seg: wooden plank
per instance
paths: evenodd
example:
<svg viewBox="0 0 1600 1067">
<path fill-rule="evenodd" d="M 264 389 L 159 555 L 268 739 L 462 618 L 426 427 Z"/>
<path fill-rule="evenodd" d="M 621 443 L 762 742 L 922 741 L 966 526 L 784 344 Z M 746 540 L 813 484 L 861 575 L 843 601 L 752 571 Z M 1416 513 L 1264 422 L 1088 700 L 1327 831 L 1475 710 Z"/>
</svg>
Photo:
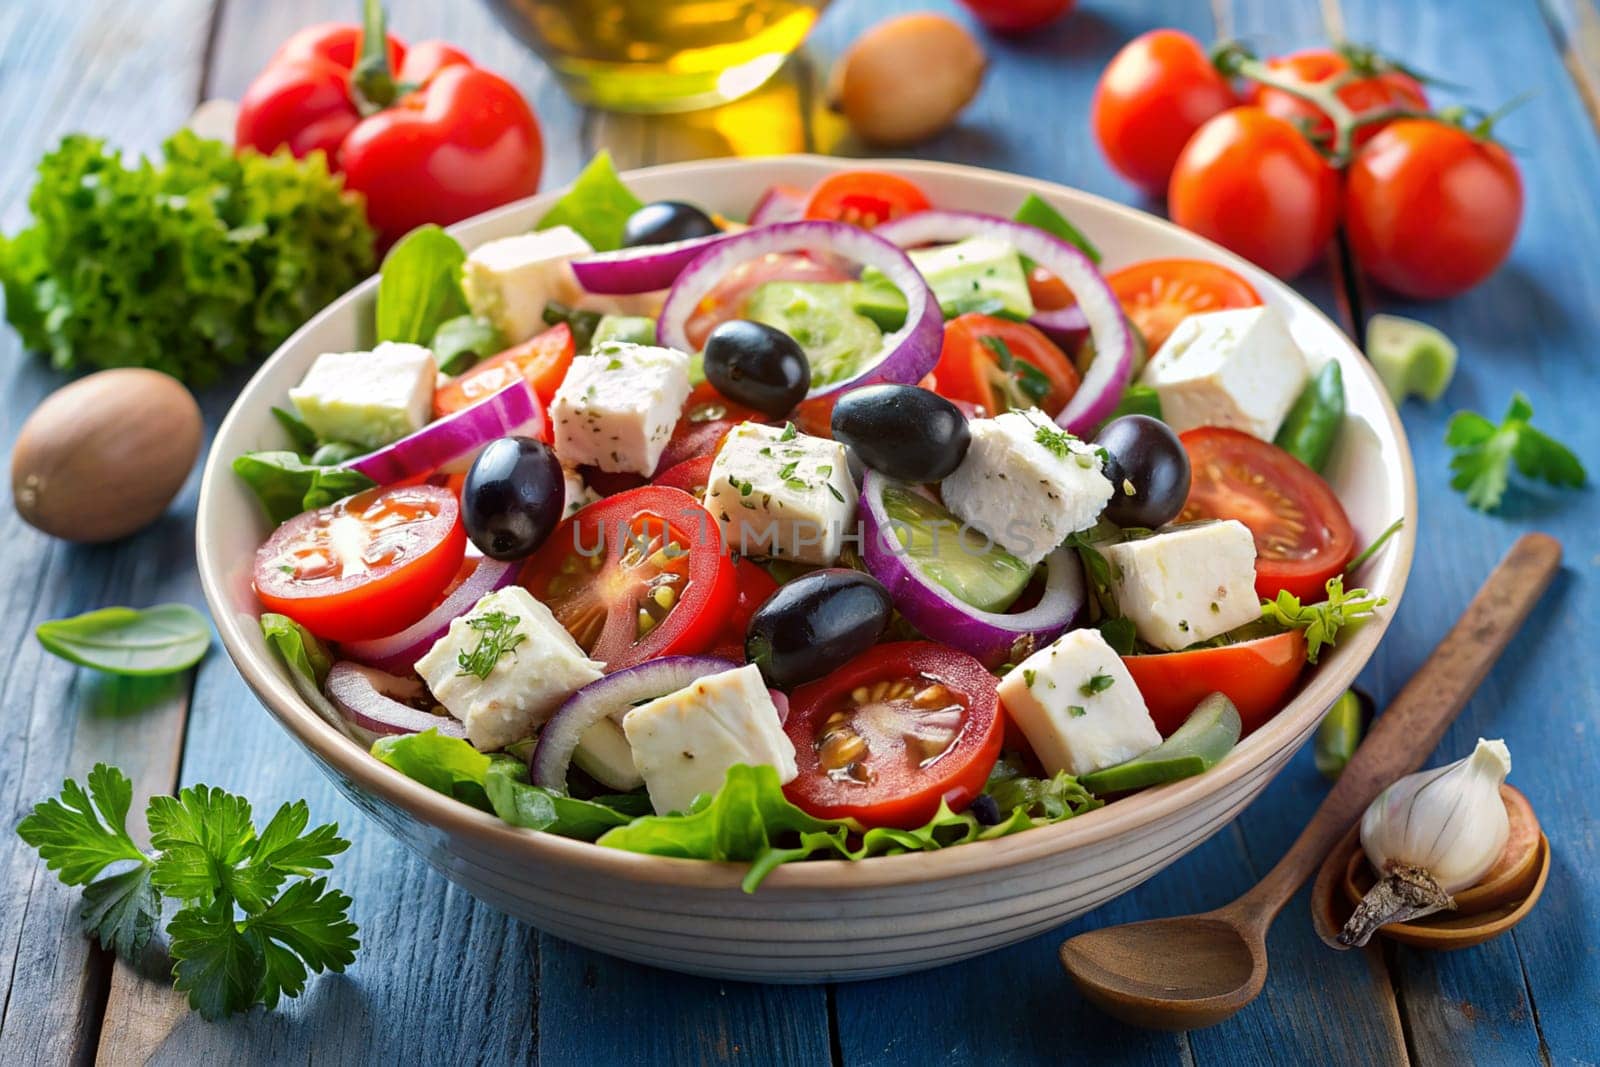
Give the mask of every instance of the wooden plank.
<svg viewBox="0 0 1600 1067">
<path fill-rule="evenodd" d="M 1592 710 L 1600 704 L 1600 670 L 1593 657 L 1576 654 L 1600 622 L 1594 530 L 1600 525 L 1600 499 L 1594 494 L 1514 488 L 1500 517 L 1480 516 L 1449 488 L 1444 429 L 1451 412 L 1468 407 L 1498 418 L 1514 388 L 1526 391 L 1537 411 L 1536 423 L 1573 446 L 1594 473 L 1600 435 L 1592 410 L 1600 379 L 1591 349 L 1600 327 L 1600 268 L 1572 250 L 1592 247 L 1600 233 L 1593 183 L 1600 155 L 1580 97 L 1563 69 L 1549 28 L 1535 5 L 1430 1 L 1397 7 L 1368 0 L 1343 0 L 1350 35 L 1448 77 L 1470 70 L 1470 101 L 1491 108 L 1527 90 L 1532 98 L 1498 127 L 1518 156 L 1527 198 L 1523 227 L 1509 263 L 1482 286 L 1457 299 L 1423 305 L 1379 294 L 1377 309 L 1420 317 L 1441 327 L 1461 344 L 1461 369 L 1440 405 L 1406 404 L 1403 413 L 1416 461 L 1422 522 L 1408 601 L 1369 673 L 1380 700 L 1390 694 L 1446 626 L 1505 547 L 1523 530 L 1541 529 L 1565 541 L 1569 562 L 1542 606 L 1441 745 L 1439 759 L 1460 757 L 1478 736 L 1505 737 L 1515 757 L 1512 780 L 1528 794 L 1552 843 L 1556 863 L 1540 907 L 1509 937 L 1476 949 L 1431 957 L 1409 952 L 1397 956 L 1400 995 L 1414 1052 L 1419 1060 L 1589 1062 L 1600 1060 L 1600 1038 L 1589 1021 L 1600 990 L 1600 959 L 1575 931 L 1593 929 L 1588 905 L 1600 891 L 1600 841 L 1593 832 L 1600 810 L 1589 772 L 1600 755 Z"/>
<path fill-rule="evenodd" d="M 1542 6 L 1551 25 L 1564 61 L 1594 122 L 1600 125 L 1600 10 L 1592 0 L 1541 0 Z"/>
<path fill-rule="evenodd" d="M 0 1063 L 79 1062 L 92 1055 L 108 978 L 108 960 L 83 937 L 78 921 L 78 891 L 62 886 L 11 830 L 31 805 L 58 790 L 64 776 L 80 776 L 99 759 L 120 763 L 142 792 L 165 789 L 171 782 L 188 701 L 189 675 L 154 682 L 103 678 L 45 654 L 30 633 L 39 621 L 110 604 L 200 600 L 184 518 L 196 491 L 192 480 L 173 512 L 147 531 L 115 545 L 91 547 L 60 543 L 24 525 L 7 500 L 0 523 L 0 644 L 10 652 L 0 679 L 0 860 Z M 137 12 L 127 5 L 100 1 L 80 4 L 15 3 L 0 10 L 0 64 L 12 86 L 0 107 L 0 135 L 9 150 L 0 157 L 0 202 L 6 203 L 5 228 L 14 231 L 26 222 L 25 200 L 38 158 L 69 130 L 86 129 L 135 152 L 152 150 L 187 115 L 201 66 L 208 0 L 160 0 Z M 0 410 L 0 439 L 9 451 L 23 420 L 44 396 L 67 380 L 22 349 L 14 333 L 0 329 L 0 386 L 9 400 Z"/>
</svg>

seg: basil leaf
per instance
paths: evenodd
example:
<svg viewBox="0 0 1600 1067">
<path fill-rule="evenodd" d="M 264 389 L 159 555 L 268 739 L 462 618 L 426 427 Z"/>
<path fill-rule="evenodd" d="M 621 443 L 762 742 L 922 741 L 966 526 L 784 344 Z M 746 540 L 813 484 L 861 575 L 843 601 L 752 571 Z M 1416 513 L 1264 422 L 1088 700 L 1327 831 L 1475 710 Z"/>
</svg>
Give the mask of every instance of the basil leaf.
<svg viewBox="0 0 1600 1067">
<path fill-rule="evenodd" d="M 486 317 L 467 314 L 457 316 L 442 322 L 434 333 L 429 346 L 434 353 L 440 372 L 447 375 L 457 375 L 468 369 L 481 359 L 497 353 L 507 347 L 502 332 Z"/>
<path fill-rule="evenodd" d="M 381 737 L 372 744 L 371 753 L 382 762 L 434 790 L 485 811 L 492 811 L 484 785 L 492 759 L 463 740 L 442 735 L 434 728 L 419 733 Z"/>
<path fill-rule="evenodd" d="M 34 632 L 45 650 L 74 663 L 113 674 L 131 676 L 152 676 L 176 673 L 191 667 L 203 657 L 211 642 L 211 629 L 206 616 L 186 604 L 166 604 L 144 609 L 109 607 L 73 617 L 41 623 Z"/>
<path fill-rule="evenodd" d="M 359 472 L 338 466 L 320 466 L 307 462 L 295 453 L 285 450 L 242 454 L 233 461 L 233 470 L 258 496 L 270 520 L 278 525 L 304 511 L 323 506 L 371 487 L 377 483 Z"/>
<path fill-rule="evenodd" d="M 317 435 L 299 416 L 287 410 L 274 406 L 270 411 L 286 432 L 294 449 L 299 452 L 308 453 L 315 451 L 319 446 Z"/>
<path fill-rule="evenodd" d="M 508 824 L 588 841 L 594 840 L 610 829 L 628 824 L 635 816 L 649 813 L 648 800 L 642 797 L 624 796 L 584 800 L 564 795 L 527 782 L 527 765 L 513 757 L 492 757 L 483 783 L 493 811 Z"/>
<path fill-rule="evenodd" d="M 644 204 L 620 181 L 608 151 L 599 151 L 574 181 L 569 189 L 538 222 L 536 229 L 542 230 L 562 225 L 568 226 L 578 233 L 597 251 L 611 251 L 620 247 L 626 219 Z"/>
<path fill-rule="evenodd" d="M 458 242 L 436 225 L 428 224 L 411 231 L 393 247 L 383 261 L 377 298 L 376 327 L 377 340 L 429 345 L 441 324 L 468 311 L 460 280 L 465 253 Z"/>
</svg>

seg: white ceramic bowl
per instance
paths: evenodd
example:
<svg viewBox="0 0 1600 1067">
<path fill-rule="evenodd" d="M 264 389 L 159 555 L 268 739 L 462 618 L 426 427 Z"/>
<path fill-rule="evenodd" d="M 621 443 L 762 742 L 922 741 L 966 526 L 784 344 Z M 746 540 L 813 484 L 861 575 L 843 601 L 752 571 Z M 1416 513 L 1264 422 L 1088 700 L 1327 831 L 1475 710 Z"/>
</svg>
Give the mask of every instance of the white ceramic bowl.
<svg viewBox="0 0 1600 1067">
<path fill-rule="evenodd" d="M 1107 268 L 1164 255 L 1221 260 L 1250 279 L 1267 302 L 1284 312 L 1297 340 L 1316 364 L 1335 358 L 1343 366 L 1349 417 L 1327 474 L 1365 544 L 1400 515 L 1408 521 L 1362 574 L 1363 583 L 1390 598 L 1382 616 L 1342 642 L 1305 678 L 1288 706 L 1206 774 L 1144 792 L 1058 825 L 935 853 L 784 865 L 749 896 L 738 889 L 743 867 L 632 854 L 516 828 L 436 793 L 373 759 L 301 701 L 260 635 L 249 575 L 254 551 L 268 531 L 253 499 L 228 468 L 234 456 L 285 443 L 270 413 L 319 353 L 369 345 L 375 278 L 335 302 L 289 339 L 249 382 L 220 428 L 204 469 L 197 526 L 198 558 L 205 594 L 227 651 L 260 700 L 349 797 L 442 873 L 488 904 L 556 935 L 622 957 L 684 971 L 740 979 L 796 982 L 889 976 L 967 958 L 1050 929 L 1136 886 L 1221 829 L 1258 794 L 1313 731 L 1323 713 L 1369 659 L 1399 603 L 1414 549 L 1416 495 L 1410 454 L 1397 415 L 1366 362 L 1337 327 L 1286 285 L 1208 242 L 1137 210 L 1044 182 L 954 165 L 883 160 L 870 165 L 914 178 L 938 206 L 1009 214 L 1030 191 L 1054 203 L 1105 252 Z M 626 180 L 643 199 L 686 199 L 739 216 L 773 182 L 807 186 L 821 176 L 862 162 L 798 156 L 679 164 L 632 172 Z M 467 246 L 528 229 L 554 195 L 546 194 L 459 225 L 454 231 Z"/>
</svg>

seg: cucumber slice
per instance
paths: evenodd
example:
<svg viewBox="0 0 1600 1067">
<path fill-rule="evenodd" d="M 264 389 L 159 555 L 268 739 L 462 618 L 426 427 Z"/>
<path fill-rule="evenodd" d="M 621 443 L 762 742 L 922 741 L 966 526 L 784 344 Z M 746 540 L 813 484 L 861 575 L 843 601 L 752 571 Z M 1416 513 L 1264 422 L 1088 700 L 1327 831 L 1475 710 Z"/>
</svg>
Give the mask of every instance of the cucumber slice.
<svg viewBox="0 0 1600 1067">
<path fill-rule="evenodd" d="M 1001 612 L 1010 607 L 1027 585 L 1034 568 L 973 532 L 963 530 L 960 520 L 936 502 L 908 487 L 888 486 L 881 493 L 885 511 L 909 561 L 923 574 L 964 602 L 985 612 Z"/>
<path fill-rule="evenodd" d="M 863 360 L 879 350 L 883 333 L 871 320 L 856 312 L 852 305 L 855 286 L 835 283 L 774 281 L 763 284 L 751 292 L 745 306 L 745 317 L 777 328 L 792 337 L 805 352 L 812 368 L 812 386 L 816 387 L 847 380 L 857 372 Z"/>
<path fill-rule="evenodd" d="M 1239 714 L 1230 700 L 1222 693 L 1212 693 L 1201 701 L 1185 722 L 1161 744 L 1134 759 L 1080 777 L 1078 782 L 1095 794 L 1124 792 L 1174 781 L 1201 773 L 1219 762 L 1238 742 L 1242 728 Z"/>
<path fill-rule="evenodd" d="M 870 319 L 884 331 L 888 332 L 899 329 L 904 323 L 907 307 L 905 296 L 886 279 L 880 276 L 875 280 L 870 279 L 855 283 L 848 283 L 852 291 L 852 306 L 856 312 Z"/>
<path fill-rule="evenodd" d="M 1378 313 L 1369 320 L 1366 336 L 1366 353 L 1396 404 L 1413 394 L 1431 402 L 1439 399 L 1452 380 L 1458 361 L 1458 348 L 1444 333 L 1427 324 L 1399 316 Z"/>
<path fill-rule="evenodd" d="M 609 340 L 650 346 L 656 345 L 656 320 L 647 316 L 632 316 L 607 313 L 601 316 L 594 329 L 590 346 L 592 351 Z"/>
</svg>

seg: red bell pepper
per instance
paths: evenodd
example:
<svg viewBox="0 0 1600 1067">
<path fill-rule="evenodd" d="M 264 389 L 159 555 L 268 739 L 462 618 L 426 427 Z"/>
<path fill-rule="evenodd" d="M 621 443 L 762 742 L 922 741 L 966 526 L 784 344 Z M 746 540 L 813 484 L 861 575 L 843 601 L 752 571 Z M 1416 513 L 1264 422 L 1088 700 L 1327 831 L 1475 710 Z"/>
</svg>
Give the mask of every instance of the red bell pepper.
<svg viewBox="0 0 1600 1067">
<path fill-rule="evenodd" d="M 368 217 L 385 246 L 416 226 L 430 222 L 446 225 L 536 192 L 542 167 L 542 137 L 536 116 L 516 88 L 500 76 L 476 66 L 466 54 L 443 42 L 427 40 L 408 50 L 401 40 L 384 32 L 383 10 L 377 0 L 367 0 L 365 25 L 330 23 L 309 26 L 288 39 L 243 95 L 236 127 L 236 145 L 269 153 L 285 145 L 298 157 L 322 149 L 332 168 L 343 172 L 347 187 L 366 196 Z"/>
</svg>

